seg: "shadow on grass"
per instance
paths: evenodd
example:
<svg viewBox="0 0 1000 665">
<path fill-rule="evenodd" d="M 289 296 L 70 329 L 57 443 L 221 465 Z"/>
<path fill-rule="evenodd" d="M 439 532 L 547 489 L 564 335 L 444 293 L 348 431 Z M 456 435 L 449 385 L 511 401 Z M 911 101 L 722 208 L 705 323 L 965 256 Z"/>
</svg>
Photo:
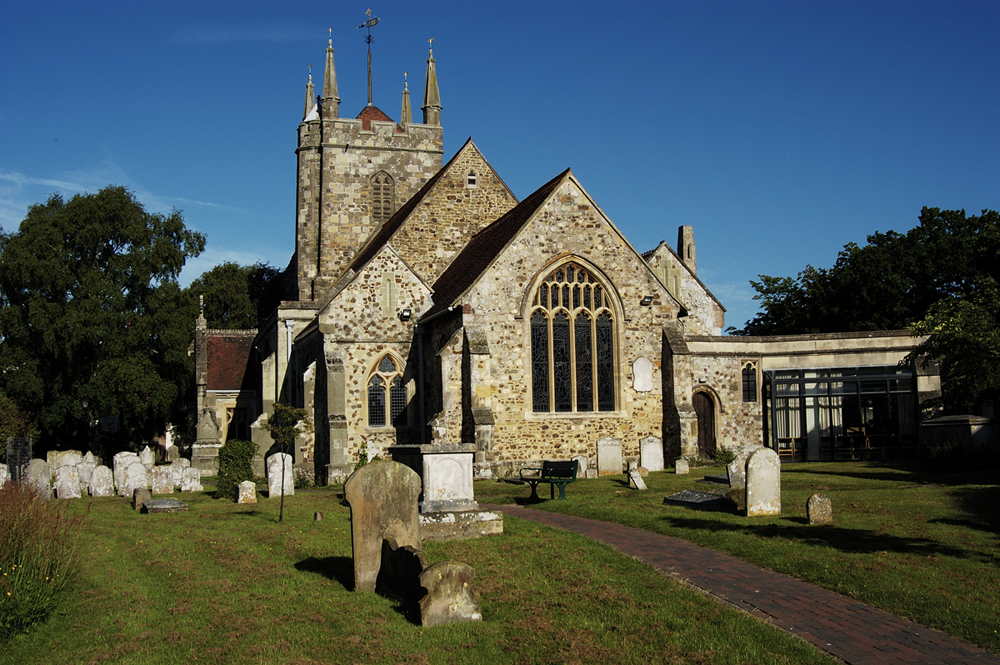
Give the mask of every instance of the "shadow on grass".
<svg viewBox="0 0 1000 665">
<path fill-rule="evenodd" d="M 310 557 L 296 563 L 294 567 L 298 571 L 318 574 L 341 584 L 346 590 L 350 591 L 354 589 L 354 576 L 353 559 L 349 557 L 335 556 L 322 558 Z"/>
<path fill-rule="evenodd" d="M 982 470 L 959 472 L 929 470 L 912 461 L 853 463 L 842 463 L 835 469 L 822 468 L 822 463 L 801 463 L 792 468 L 782 466 L 782 474 L 801 474 L 824 475 L 880 481 L 949 486 L 997 483 L 1000 479 L 1000 470 Z"/>
<path fill-rule="evenodd" d="M 764 539 L 775 538 L 802 542 L 817 546 L 826 546 L 845 553 L 867 554 L 877 552 L 890 552 L 928 556 L 948 556 L 960 559 L 973 559 L 987 562 L 991 559 L 967 550 L 950 546 L 927 538 L 907 538 L 882 534 L 867 530 L 842 528 L 832 525 L 798 525 L 770 524 L 752 525 L 734 524 L 695 518 L 673 517 L 668 516 L 663 519 L 675 528 L 714 533 L 750 534 Z M 794 522 L 800 518 L 783 518 L 783 521 Z"/>
</svg>

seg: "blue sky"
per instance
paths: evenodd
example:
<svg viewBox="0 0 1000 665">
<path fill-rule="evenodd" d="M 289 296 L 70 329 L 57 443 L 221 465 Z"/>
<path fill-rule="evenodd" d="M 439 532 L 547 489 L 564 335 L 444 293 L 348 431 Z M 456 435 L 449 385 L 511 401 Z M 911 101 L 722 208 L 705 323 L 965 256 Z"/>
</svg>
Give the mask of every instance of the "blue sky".
<svg viewBox="0 0 1000 665">
<path fill-rule="evenodd" d="M 207 250 L 181 275 L 184 283 L 221 261 L 286 263 L 294 249 L 295 146 L 309 64 L 321 83 L 328 28 L 332 27 L 343 116 L 355 116 L 366 104 L 365 9 L 383 19 L 373 32 L 374 104 L 398 120 L 404 70 L 419 107 L 428 42 L 433 37 L 442 99 L 446 160 L 471 136 L 516 195 L 522 199 L 567 167 L 640 251 L 675 241 L 679 224 L 694 225 L 700 277 L 728 308 L 727 324 L 741 326 L 757 310 L 748 281 L 760 274 L 794 275 L 807 264 L 829 267 L 845 242 L 863 243 L 873 231 L 908 230 L 924 205 L 973 212 L 1000 207 L 1000 59 L 995 48 L 1000 2 L 844 1 L 722 1 L 631 3 L 620 9 L 603 2 L 305 2 L 133 2 L 49 2 L 44 9 L 7 1 L 0 8 L 0 227 L 12 232 L 30 205 L 53 193 L 93 192 L 110 183 L 128 186 L 151 211 L 181 210 L 189 226 L 208 235 Z"/>
</svg>

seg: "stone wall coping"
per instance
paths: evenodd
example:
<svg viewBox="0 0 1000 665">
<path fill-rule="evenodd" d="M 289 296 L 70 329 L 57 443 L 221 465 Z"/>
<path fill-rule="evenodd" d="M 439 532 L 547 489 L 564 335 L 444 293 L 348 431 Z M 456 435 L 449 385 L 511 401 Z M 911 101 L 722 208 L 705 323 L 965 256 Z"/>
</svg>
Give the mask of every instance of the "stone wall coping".
<svg viewBox="0 0 1000 665">
<path fill-rule="evenodd" d="M 418 452 L 425 455 L 432 454 L 475 453 L 478 446 L 474 443 L 464 443 L 462 444 L 402 444 L 387 447 L 390 454 L 397 452 L 402 453 L 413 453 Z"/>
</svg>

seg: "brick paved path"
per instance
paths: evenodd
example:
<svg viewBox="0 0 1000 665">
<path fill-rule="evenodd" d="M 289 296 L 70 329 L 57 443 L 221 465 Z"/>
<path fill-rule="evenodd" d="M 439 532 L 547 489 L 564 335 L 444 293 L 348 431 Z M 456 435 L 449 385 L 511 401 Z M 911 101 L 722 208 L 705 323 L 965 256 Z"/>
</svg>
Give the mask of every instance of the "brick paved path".
<svg viewBox="0 0 1000 665">
<path fill-rule="evenodd" d="M 683 582 L 802 638 L 847 663 L 888 665 L 905 664 L 1000 664 L 1000 660 L 975 646 L 785 575 L 768 571 L 730 556 L 676 538 L 619 525 L 516 506 L 481 505 L 481 507 L 578 533 L 602 542 Z"/>
</svg>

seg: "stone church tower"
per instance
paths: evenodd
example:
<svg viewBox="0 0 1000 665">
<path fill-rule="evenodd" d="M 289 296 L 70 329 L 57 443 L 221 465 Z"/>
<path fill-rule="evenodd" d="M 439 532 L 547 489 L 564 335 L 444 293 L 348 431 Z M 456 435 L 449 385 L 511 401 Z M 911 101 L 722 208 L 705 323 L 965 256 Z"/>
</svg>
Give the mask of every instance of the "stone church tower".
<svg viewBox="0 0 1000 665">
<path fill-rule="evenodd" d="M 297 170 L 296 258 L 297 294 L 299 302 L 320 299 L 345 271 L 364 241 L 442 167 L 443 131 L 440 122 L 440 105 L 435 63 L 432 52 L 427 61 L 423 124 L 413 124 L 406 112 L 398 124 L 370 102 L 355 119 L 341 118 L 332 40 L 328 43 L 323 93 L 314 100 L 311 78 L 307 86 L 305 115 L 298 129 Z M 408 107 L 408 90 L 404 90 L 404 105 Z"/>
</svg>

